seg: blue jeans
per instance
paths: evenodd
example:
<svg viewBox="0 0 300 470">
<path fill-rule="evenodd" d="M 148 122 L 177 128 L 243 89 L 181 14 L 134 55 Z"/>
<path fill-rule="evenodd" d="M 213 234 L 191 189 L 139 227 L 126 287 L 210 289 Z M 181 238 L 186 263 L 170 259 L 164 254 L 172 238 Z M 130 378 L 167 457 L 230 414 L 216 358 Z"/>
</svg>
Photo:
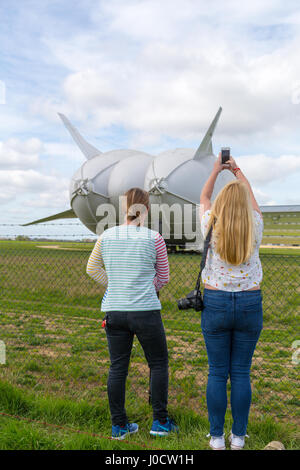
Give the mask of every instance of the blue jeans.
<svg viewBox="0 0 300 470">
<path fill-rule="evenodd" d="M 125 387 L 134 335 L 136 335 L 142 347 L 151 372 L 150 388 L 151 394 L 151 401 L 153 409 L 153 419 L 163 420 L 167 418 L 168 386 L 168 351 L 164 327 L 162 322 L 160 310 L 150 310 L 148 311 L 112 311 L 106 313 L 106 332 L 111 363 L 110 366 L 107 387 L 112 424 L 121 426 L 127 423 L 128 421 L 125 409 Z"/>
<path fill-rule="evenodd" d="M 231 292 L 219 290 L 205 289 L 203 297 L 204 307 L 201 317 L 201 326 L 206 346 L 209 366 L 209 371 L 206 394 L 211 436 L 217 437 L 223 435 L 225 416 L 227 405 L 227 381 L 229 375 L 231 384 L 231 408 L 233 420 L 232 433 L 238 436 L 244 436 L 246 432 L 251 401 L 250 369 L 253 355 L 263 324 L 262 299 L 261 290 Z"/>
</svg>

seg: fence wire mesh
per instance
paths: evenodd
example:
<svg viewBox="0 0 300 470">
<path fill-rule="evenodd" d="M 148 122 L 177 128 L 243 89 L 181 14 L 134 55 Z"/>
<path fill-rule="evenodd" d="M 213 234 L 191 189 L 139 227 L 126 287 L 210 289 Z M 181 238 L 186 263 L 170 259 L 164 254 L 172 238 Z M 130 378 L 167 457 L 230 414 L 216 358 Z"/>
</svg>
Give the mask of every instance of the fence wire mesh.
<svg viewBox="0 0 300 470">
<path fill-rule="evenodd" d="M 106 399 L 106 384 L 108 375 L 109 361 L 105 331 L 100 327 L 104 314 L 99 310 L 104 289 L 86 274 L 86 265 L 94 243 L 42 243 L 35 241 L 0 241 L 1 286 L 0 295 L 1 329 L 0 338 L 6 349 L 6 362 L 0 366 L 0 379 L 27 390 L 93 402 L 101 398 Z M 257 415 L 269 414 L 277 418 L 292 421 L 299 419 L 298 356 L 295 347 L 299 348 L 300 338 L 298 317 L 299 309 L 299 255 L 260 254 L 263 271 L 262 293 L 263 297 L 264 327 L 252 361 L 252 405 L 251 412 Z M 168 341 L 170 382 L 169 387 L 169 404 L 178 407 L 186 407 L 206 414 L 206 400 L 205 393 L 208 371 L 207 358 L 200 323 L 201 315 L 193 310 L 179 311 L 175 302 L 193 289 L 201 261 L 201 253 L 181 252 L 169 253 L 170 283 L 161 290 L 162 315 Z M 149 370 L 139 343 L 135 339 L 133 347 L 127 385 L 127 401 L 137 403 L 148 402 L 149 384 Z"/>
</svg>

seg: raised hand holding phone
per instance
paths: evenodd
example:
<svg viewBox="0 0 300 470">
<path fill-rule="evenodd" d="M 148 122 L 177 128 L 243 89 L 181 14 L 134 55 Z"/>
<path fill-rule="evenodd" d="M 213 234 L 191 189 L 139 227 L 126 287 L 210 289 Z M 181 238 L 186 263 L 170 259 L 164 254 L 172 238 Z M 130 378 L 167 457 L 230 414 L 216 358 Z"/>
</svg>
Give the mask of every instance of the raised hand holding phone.
<svg viewBox="0 0 300 470">
<path fill-rule="evenodd" d="M 219 173 L 223 170 L 226 169 L 230 169 L 229 166 L 229 162 L 225 163 L 222 163 L 222 152 L 220 152 L 216 161 L 215 162 L 213 171 Z M 228 157 L 226 160 L 227 160 L 230 158 Z"/>
</svg>

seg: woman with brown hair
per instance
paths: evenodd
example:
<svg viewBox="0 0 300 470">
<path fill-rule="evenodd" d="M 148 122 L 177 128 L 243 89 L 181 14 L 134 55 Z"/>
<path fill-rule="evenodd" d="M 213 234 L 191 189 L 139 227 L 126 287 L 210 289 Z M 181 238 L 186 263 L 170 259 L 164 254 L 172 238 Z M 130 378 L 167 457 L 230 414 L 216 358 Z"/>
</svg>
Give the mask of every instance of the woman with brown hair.
<svg viewBox="0 0 300 470">
<path fill-rule="evenodd" d="M 212 236 L 207 255 L 206 265 L 202 272 L 202 280 L 204 284 L 203 309 L 201 319 L 201 326 L 208 356 L 209 370 L 206 395 L 210 426 L 210 447 L 216 450 L 225 449 L 224 428 L 225 414 L 227 407 L 227 381 L 229 375 L 231 384 L 231 408 L 233 420 L 232 430 L 230 435 L 231 449 L 242 449 L 244 446 L 251 400 L 250 369 L 253 355 L 263 324 L 262 297 L 260 286 L 262 278 L 262 269 L 259 257 L 259 247 L 262 239 L 263 227 L 263 218 L 248 181 L 232 157 L 225 164 L 221 164 L 221 153 L 203 189 L 200 198 L 200 213 L 202 234 L 205 238 L 212 225 Z M 218 194 L 213 203 L 210 201 L 216 178 L 222 169 L 228 169 L 236 176 L 236 180 L 226 184 Z"/>
<path fill-rule="evenodd" d="M 125 387 L 134 335 L 136 335 L 144 351 L 151 373 L 150 387 L 153 411 L 153 423 L 150 433 L 154 435 L 165 435 L 177 430 L 177 426 L 168 416 L 167 410 L 168 392 L 168 353 L 165 333 L 161 317 L 161 304 L 157 293 L 169 280 L 169 266 L 165 241 L 158 232 L 146 228 L 144 224 L 149 208 L 149 193 L 139 188 L 132 188 L 125 193 L 125 220 L 123 224 L 104 231 L 97 241 L 88 261 L 87 272 L 93 279 L 107 288 L 101 304 L 101 310 L 106 313 L 104 321 L 111 361 L 107 386 L 112 422 L 112 438 L 121 439 L 138 431 L 138 424 L 128 422 L 125 407 Z"/>
</svg>

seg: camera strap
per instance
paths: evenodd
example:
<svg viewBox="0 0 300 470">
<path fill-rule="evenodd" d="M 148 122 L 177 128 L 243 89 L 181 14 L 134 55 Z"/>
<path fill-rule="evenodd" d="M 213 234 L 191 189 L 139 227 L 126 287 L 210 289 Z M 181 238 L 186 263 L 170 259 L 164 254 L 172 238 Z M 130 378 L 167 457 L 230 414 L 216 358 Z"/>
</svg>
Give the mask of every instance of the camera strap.
<svg viewBox="0 0 300 470">
<path fill-rule="evenodd" d="M 213 226 L 212 224 L 204 242 L 204 247 L 202 256 L 201 261 L 200 267 L 200 271 L 198 275 L 196 286 L 195 290 L 199 291 L 200 289 L 201 274 L 205 266 L 207 255 L 208 250 L 209 246 L 209 241 L 210 243 L 212 232 Z"/>
</svg>

